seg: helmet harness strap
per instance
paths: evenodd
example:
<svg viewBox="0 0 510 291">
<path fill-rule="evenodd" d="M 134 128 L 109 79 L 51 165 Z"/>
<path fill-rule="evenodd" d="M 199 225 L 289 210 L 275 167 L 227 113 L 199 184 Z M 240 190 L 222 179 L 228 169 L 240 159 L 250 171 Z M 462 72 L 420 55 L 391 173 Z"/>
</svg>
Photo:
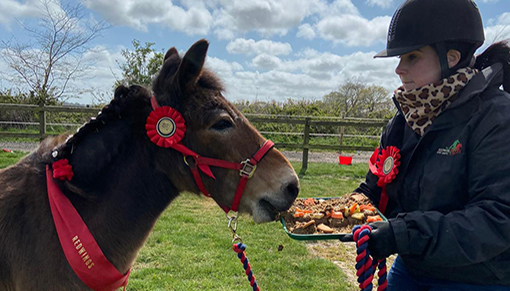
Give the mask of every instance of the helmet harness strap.
<svg viewBox="0 0 510 291">
<path fill-rule="evenodd" d="M 450 74 L 450 68 L 448 64 L 446 46 L 444 42 L 439 42 L 434 45 L 436 49 L 438 57 L 439 57 L 439 61 L 441 68 L 441 79 L 447 78 Z"/>
</svg>

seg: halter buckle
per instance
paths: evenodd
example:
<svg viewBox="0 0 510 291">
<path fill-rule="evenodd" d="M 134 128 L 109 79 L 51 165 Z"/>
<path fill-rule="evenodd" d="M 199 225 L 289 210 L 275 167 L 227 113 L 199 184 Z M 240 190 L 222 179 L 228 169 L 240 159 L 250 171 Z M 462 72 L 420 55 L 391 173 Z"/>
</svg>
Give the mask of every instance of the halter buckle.
<svg viewBox="0 0 510 291">
<path fill-rule="evenodd" d="M 240 163 L 243 165 L 240 171 L 239 175 L 242 176 L 248 176 L 248 179 L 252 177 L 256 169 L 257 165 L 255 165 L 251 164 L 250 159 L 248 159 Z"/>
</svg>

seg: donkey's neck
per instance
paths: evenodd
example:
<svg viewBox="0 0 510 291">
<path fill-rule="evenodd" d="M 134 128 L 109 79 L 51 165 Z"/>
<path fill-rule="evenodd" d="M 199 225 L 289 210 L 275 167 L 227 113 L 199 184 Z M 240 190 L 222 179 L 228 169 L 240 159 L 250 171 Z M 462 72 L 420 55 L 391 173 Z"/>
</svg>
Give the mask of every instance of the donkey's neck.
<svg viewBox="0 0 510 291">
<path fill-rule="evenodd" d="M 115 265 L 120 272 L 126 272 L 136 257 L 137 253 L 147 238 L 157 219 L 171 201 L 179 192 L 164 174 L 155 169 L 152 145 L 140 137 L 135 138 L 130 131 L 117 127 L 115 132 L 111 131 L 95 139 L 94 143 L 89 145 L 85 143 L 80 144 L 72 155 L 74 162 L 80 161 L 89 166 L 83 166 L 71 163 L 76 170 L 74 179 L 78 182 L 77 186 L 81 191 L 80 195 L 67 195 L 75 206 L 108 259 Z M 96 156 L 106 155 L 111 152 L 115 153 L 106 164 L 96 160 Z M 93 154 L 85 146 L 93 146 L 102 150 Z M 84 176 L 87 180 L 80 180 L 80 175 Z"/>
</svg>

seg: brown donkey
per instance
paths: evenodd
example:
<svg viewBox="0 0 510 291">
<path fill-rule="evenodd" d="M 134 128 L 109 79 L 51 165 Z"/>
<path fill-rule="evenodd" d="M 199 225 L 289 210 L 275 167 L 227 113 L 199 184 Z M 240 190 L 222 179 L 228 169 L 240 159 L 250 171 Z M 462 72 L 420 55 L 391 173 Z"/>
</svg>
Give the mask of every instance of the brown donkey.
<svg viewBox="0 0 510 291">
<path fill-rule="evenodd" d="M 240 180 L 240 172 L 212 164 L 199 164 L 216 158 L 233 165 L 252 157 L 264 145 L 265 140 L 237 109 L 222 97 L 222 86 L 215 75 L 203 67 L 208 45 L 207 41 L 201 40 L 192 46 L 182 59 L 173 47 L 166 53 L 164 64 L 153 85 L 153 94 L 141 86 L 117 87 L 113 100 L 94 118 L 71 137 L 61 136 L 44 140 L 38 149 L 13 166 L 0 171 L 0 290 L 28 291 L 33 290 L 92 290 L 78 278 L 70 266 L 62 249 L 50 209 L 46 179 L 46 166 L 50 169 L 56 161 L 67 159 L 75 175 L 68 181 L 57 181 L 57 186 L 77 210 L 109 262 L 122 274 L 127 273 L 161 213 L 180 192 L 187 191 L 196 193 L 208 191 L 216 202 L 226 210 L 235 207 L 234 197 Z M 288 209 L 298 194 L 298 179 L 292 167 L 282 154 L 274 148 L 266 147 L 267 152 L 246 184 L 239 205 L 239 211 L 251 214 L 257 223 L 275 220 L 278 213 Z M 180 141 L 182 148 L 158 146 L 147 131 L 148 117 L 158 106 L 174 109 L 181 113 L 187 130 Z M 170 131 L 161 120 L 156 126 L 163 138 Z M 249 163 L 246 172 L 252 172 Z M 156 97 L 151 105 L 151 96 Z M 192 151 L 198 156 L 189 156 Z"/>
</svg>

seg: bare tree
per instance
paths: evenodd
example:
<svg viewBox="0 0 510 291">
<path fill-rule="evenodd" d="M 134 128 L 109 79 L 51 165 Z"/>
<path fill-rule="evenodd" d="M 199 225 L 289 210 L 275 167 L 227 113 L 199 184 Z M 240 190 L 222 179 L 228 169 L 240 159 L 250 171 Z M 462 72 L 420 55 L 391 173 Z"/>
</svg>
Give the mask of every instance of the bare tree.
<svg viewBox="0 0 510 291">
<path fill-rule="evenodd" d="M 90 18 L 86 18 L 85 9 L 81 4 L 62 4 L 55 0 L 41 0 L 39 8 L 40 16 L 37 20 L 36 25 L 26 25 L 19 22 L 30 39 L 29 43 L 22 43 L 13 36 L 9 41 L 1 40 L 1 54 L 7 64 L 14 71 L 9 77 L 10 84 L 18 84 L 27 89 L 35 96 L 38 104 L 49 104 L 59 101 L 64 101 L 68 98 L 66 94 L 70 81 L 79 77 L 91 62 L 83 62 L 83 53 L 87 51 L 92 40 L 100 35 L 102 31 L 110 27 L 106 21 L 96 21 Z"/>
<path fill-rule="evenodd" d="M 348 80 L 343 84 L 339 87 L 337 91 L 334 91 L 328 94 L 323 98 L 325 102 L 331 106 L 335 114 L 342 116 L 350 117 L 358 115 L 359 107 L 359 103 L 362 101 L 360 92 L 367 87 L 366 85 L 360 77 L 353 77 Z"/>
<path fill-rule="evenodd" d="M 384 116 L 391 107 L 392 106 L 388 91 L 384 87 L 373 85 L 369 85 L 360 77 L 354 77 L 347 80 L 335 91 L 331 92 L 323 97 L 324 102 L 330 111 L 337 116 L 354 117 L 377 117 Z"/>
</svg>

